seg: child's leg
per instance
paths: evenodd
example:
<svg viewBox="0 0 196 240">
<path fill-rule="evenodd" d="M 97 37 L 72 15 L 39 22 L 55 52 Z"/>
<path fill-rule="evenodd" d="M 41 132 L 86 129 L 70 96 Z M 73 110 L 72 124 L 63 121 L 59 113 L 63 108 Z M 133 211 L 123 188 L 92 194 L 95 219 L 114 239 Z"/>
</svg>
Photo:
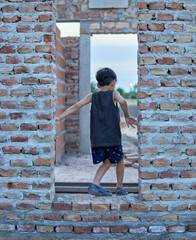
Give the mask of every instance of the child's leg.
<svg viewBox="0 0 196 240">
<path fill-rule="evenodd" d="M 124 158 L 122 158 L 117 164 L 116 169 L 117 183 L 117 187 L 118 187 L 122 188 L 123 186 L 124 171 Z"/>
<path fill-rule="evenodd" d="M 93 184 L 100 185 L 100 182 L 102 178 L 106 172 L 111 166 L 112 165 L 110 161 L 108 160 L 110 159 L 106 159 L 102 164 L 97 170 L 93 181 Z"/>
</svg>

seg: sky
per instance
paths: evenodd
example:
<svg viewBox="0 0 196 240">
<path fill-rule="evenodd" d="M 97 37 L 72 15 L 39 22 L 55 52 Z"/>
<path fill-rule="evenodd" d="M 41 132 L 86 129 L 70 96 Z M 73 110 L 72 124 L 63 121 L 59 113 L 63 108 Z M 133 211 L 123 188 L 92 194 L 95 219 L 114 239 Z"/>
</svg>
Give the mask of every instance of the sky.
<svg viewBox="0 0 196 240">
<path fill-rule="evenodd" d="M 97 70 L 104 67 L 108 67 L 113 69 L 117 75 L 117 87 L 123 88 L 126 92 L 130 91 L 130 83 L 133 87 L 137 82 L 137 34 L 96 34 L 91 36 L 91 81 L 96 81 L 95 76 Z M 80 28 L 80 23 L 57 23 L 58 28 L 61 30 L 61 37 L 70 36 L 79 36 Z"/>
</svg>

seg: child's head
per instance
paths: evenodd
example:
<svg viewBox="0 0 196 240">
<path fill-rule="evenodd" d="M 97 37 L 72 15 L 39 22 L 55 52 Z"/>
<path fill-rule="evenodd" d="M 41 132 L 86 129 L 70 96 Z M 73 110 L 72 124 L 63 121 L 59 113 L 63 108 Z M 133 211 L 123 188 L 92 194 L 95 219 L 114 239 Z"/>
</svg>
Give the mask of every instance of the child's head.
<svg viewBox="0 0 196 240">
<path fill-rule="evenodd" d="M 96 78 L 99 85 L 101 87 L 109 85 L 113 80 L 117 81 L 117 77 L 115 73 L 112 69 L 108 68 L 103 68 L 99 70 L 98 70 L 96 74 Z"/>
</svg>

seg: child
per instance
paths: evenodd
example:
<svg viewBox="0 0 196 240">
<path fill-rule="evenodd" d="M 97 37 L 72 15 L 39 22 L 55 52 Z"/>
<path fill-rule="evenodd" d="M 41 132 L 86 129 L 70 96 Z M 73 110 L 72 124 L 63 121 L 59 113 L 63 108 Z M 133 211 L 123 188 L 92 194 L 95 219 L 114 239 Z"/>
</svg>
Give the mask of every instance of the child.
<svg viewBox="0 0 196 240">
<path fill-rule="evenodd" d="M 130 116 L 128 110 L 127 104 L 125 100 L 115 89 L 117 78 L 115 73 L 112 69 L 106 68 L 102 68 L 96 73 L 97 85 L 100 90 L 99 92 L 92 93 L 88 95 L 83 99 L 72 106 L 56 118 L 58 121 L 73 113 L 77 111 L 82 107 L 87 104 L 92 103 L 91 108 L 90 137 L 91 141 L 93 164 L 103 163 L 98 169 L 96 173 L 92 184 L 89 185 L 88 191 L 90 194 L 100 196 L 110 196 L 113 194 L 106 189 L 100 186 L 100 182 L 106 171 L 110 168 L 112 164 L 116 164 L 117 186 L 116 195 L 128 195 L 127 191 L 123 188 L 124 166 L 124 157 L 122 149 L 121 141 L 120 120 L 119 110 L 117 105 L 117 101 L 122 108 L 127 126 L 131 125 L 134 129 L 136 124 L 136 119 Z"/>
</svg>

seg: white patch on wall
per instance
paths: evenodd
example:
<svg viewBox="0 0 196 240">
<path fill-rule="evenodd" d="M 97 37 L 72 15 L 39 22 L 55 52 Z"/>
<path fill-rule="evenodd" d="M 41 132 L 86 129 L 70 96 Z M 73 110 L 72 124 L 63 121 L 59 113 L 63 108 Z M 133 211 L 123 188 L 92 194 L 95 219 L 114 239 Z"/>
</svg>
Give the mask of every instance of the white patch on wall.
<svg viewBox="0 0 196 240">
<path fill-rule="evenodd" d="M 73 22 L 59 23 L 61 22 L 57 23 L 56 24 L 59 29 L 61 33 L 61 37 L 79 37 L 80 35 L 80 23 L 75 23 L 77 22 L 71 23 Z"/>
<path fill-rule="evenodd" d="M 92 9 L 96 9 L 113 8 L 128 8 L 128 0 L 89 0 L 89 8 Z"/>
</svg>

